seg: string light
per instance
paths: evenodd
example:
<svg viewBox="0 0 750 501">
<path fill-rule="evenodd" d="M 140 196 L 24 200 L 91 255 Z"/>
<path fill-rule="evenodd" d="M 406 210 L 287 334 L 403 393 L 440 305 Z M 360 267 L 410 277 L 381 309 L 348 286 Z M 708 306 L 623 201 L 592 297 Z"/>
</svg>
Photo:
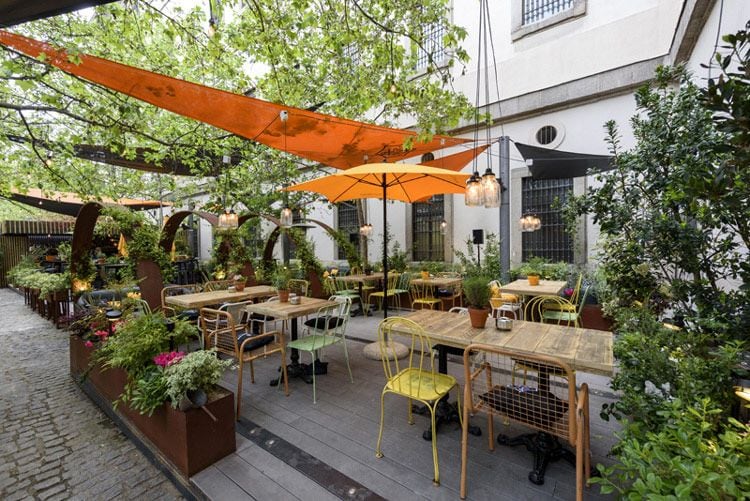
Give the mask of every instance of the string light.
<svg viewBox="0 0 750 501">
<path fill-rule="evenodd" d="M 372 234 L 373 228 L 371 224 L 367 223 L 360 227 L 359 232 L 362 236 L 368 237 Z"/>
</svg>

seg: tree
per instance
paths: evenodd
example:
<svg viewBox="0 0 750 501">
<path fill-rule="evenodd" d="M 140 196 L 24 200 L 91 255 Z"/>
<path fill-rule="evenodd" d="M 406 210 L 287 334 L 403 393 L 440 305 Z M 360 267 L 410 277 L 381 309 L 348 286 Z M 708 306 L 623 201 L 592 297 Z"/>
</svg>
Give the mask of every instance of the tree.
<svg viewBox="0 0 750 501">
<path fill-rule="evenodd" d="M 466 61 L 466 53 L 458 46 L 466 31 L 447 22 L 448 7 L 446 0 L 332 0 L 324 4 L 305 0 L 223 1 L 223 16 L 218 11 L 218 1 L 210 2 L 218 19 L 218 29 L 212 37 L 206 33 L 208 14 L 199 7 L 187 12 L 177 7 L 170 12 L 159 10 L 157 2 L 135 1 L 98 6 L 91 17 L 76 13 L 29 23 L 18 28 L 23 34 L 64 47 L 72 55 L 86 53 L 237 93 L 253 90 L 256 96 L 294 106 L 309 107 L 348 118 L 361 119 L 371 112 L 379 124 L 406 112 L 415 115 L 419 131 L 427 135 L 447 129 L 471 112 L 467 98 L 452 91 L 448 74 L 437 54 L 431 54 L 427 75 L 414 80 L 414 47 L 426 47 L 423 27 L 433 22 L 446 25 L 443 41 L 450 54 L 449 64 Z M 241 202 L 251 210 L 265 211 L 280 197 L 274 189 L 316 166 L 209 126 L 186 119 L 50 68 L 45 64 L 4 48 L 0 53 L 0 115 L 3 125 L 0 141 L 5 155 L 0 170 L 0 193 L 16 188 L 38 187 L 71 191 L 87 196 L 147 195 L 155 198 L 175 188 L 175 179 L 93 163 L 76 158 L 74 147 L 81 144 L 102 145 L 113 152 L 133 159 L 137 148 L 147 148 L 146 159 L 157 164 L 168 159 L 184 162 L 200 177 L 218 168 L 228 171 L 225 178 L 181 181 L 178 197 L 188 196 L 207 187 L 213 192 L 212 207 Z M 303 206 L 309 195 L 293 194 L 292 202 Z M 234 159 L 229 169 L 220 160 L 229 152 Z"/>
</svg>

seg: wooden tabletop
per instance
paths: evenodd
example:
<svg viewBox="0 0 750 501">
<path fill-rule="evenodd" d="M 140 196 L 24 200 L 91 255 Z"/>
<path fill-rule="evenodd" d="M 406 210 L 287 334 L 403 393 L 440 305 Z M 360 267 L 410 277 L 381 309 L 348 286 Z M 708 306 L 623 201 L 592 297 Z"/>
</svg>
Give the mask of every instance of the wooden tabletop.
<svg viewBox="0 0 750 501">
<path fill-rule="evenodd" d="M 542 295 L 558 295 L 568 283 L 565 281 L 540 280 L 539 285 L 533 286 L 528 284 L 528 279 L 524 278 L 525 279 L 519 279 L 501 286 L 501 291 L 505 293 L 511 293 L 531 296 Z"/>
<path fill-rule="evenodd" d="M 583 372 L 612 376 L 614 371 L 613 344 L 613 336 L 612 332 L 514 320 L 512 331 L 500 331 L 496 329 L 493 320 L 489 319 L 484 329 L 471 328 L 469 316 L 430 310 L 420 310 L 405 316 L 422 326 L 432 341 L 460 348 L 464 348 L 472 343 L 479 343 L 502 348 L 522 354 L 542 354 L 555 357 L 568 364 L 574 369 Z"/>
<path fill-rule="evenodd" d="M 461 283 L 464 280 L 460 277 L 432 277 L 428 279 L 418 278 L 413 278 L 411 281 L 412 284 L 420 285 L 424 285 L 438 287 L 451 287 Z"/>
<path fill-rule="evenodd" d="M 344 282 L 357 283 L 371 281 L 382 280 L 384 276 L 383 273 L 373 273 L 369 275 L 362 274 L 342 276 L 343 277 L 335 277 L 336 280 L 340 280 Z"/>
<path fill-rule="evenodd" d="M 275 318 L 281 320 L 286 320 L 315 313 L 322 307 L 329 307 L 338 306 L 339 303 L 325 299 L 321 299 L 305 297 L 301 297 L 301 304 L 293 304 L 288 302 L 273 301 L 246 305 L 246 310 L 251 313 L 255 313 Z"/>
<path fill-rule="evenodd" d="M 212 291 L 188 294 L 173 296 L 169 296 L 164 299 L 167 304 L 184 308 L 197 308 L 225 303 L 235 302 L 262 297 L 268 297 L 276 294 L 276 290 L 269 286 L 261 285 L 259 286 L 246 287 L 242 292 L 223 290 Z"/>
</svg>

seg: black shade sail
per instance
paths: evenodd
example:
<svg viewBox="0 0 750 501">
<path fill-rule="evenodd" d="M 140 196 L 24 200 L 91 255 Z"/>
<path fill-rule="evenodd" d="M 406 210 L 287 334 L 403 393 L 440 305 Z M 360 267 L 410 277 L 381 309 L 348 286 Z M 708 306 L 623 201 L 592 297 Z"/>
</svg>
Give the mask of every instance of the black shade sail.
<svg viewBox="0 0 750 501">
<path fill-rule="evenodd" d="M 58 15 L 74 11 L 80 9 L 112 2 L 113 0 L 0 0 L 0 26 L 7 27 L 35 20 Z"/>
<path fill-rule="evenodd" d="M 612 157 L 607 155 L 595 155 L 555 150 L 514 142 L 516 147 L 524 158 L 534 179 L 554 179 L 578 177 L 602 171 L 613 169 Z"/>
</svg>

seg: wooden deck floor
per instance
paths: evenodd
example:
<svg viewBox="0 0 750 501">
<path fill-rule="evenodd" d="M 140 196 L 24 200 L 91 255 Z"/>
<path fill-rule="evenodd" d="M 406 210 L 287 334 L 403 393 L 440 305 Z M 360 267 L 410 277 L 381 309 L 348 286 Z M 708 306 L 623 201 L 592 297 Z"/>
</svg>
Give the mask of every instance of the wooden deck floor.
<svg viewBox="0 0 750 501">
<path fill-rule="evenodd" d="M 256 384 L 250 384 L 249 370 L 245 372 L 242 421 L 238 422 L 237 452 L 194 476 L 191 481 L 211 499 L 258 499 L 388 499 L 397 500 L 428 499 L 458 499 L 460 472 L 460 429 L 457 423 L 444 426 L 438 436 L 441 486 L 433 486 L 431 445 L 421 437 L 429 422 L 429 417 L 416 415 L 416 425 L 408 426 L 406 399 L 387 395 L 382 460 L 375 457 L 381 394 L 384 378 L 381 362 L 365 359 L 362 354 L 363 342 L 349 341 L 349 350 L 354 382 L 350 384 L 340 347 L 333 347 L 327 351 L 328 374 L 317 379 L 317 404 L 312 404 L 312 386 L 298 379 L 290 381 L 290 397 L 268 384 L 278 375 L 276 358 L 255 363 Z M 528 481 L 527 476 L 532 467 L 532 455 L 523 447 L 510 448 L 497 445 L 494 452 L 488 451 L 484 414 L 471 420 L 486 433 L 478 437 L 470 436 L 468 500 L 575 499 L 575 468 L 564 462 L 552 463 L 548 469 L 544 486 L 537 486 Z M 579 374 L 579 379 L 588 381 L 592 387 L 591 412 L 593 463 L 610 463 L 605 456 L 614 442 L 615 424 L 601 421 L 598 415 L 601 404 L 612 399 L 606 388 L 606 378 Z M 373 339 L 378 319 L 357 317 L 350 322 L 349 334 L 360 339 Z M 521 427 L 503 425 L 498 419 L 495 424 L 496 431 L 512 435 L 526 431 Z M 236 391 L 236 371 L 225 374 L 224 384 Z M 460 378 L 463 366 L 451 361 L 448 372 Z M 594 486 L 587 491 L 588 499 L 605 499 Z"/>
</svg>

